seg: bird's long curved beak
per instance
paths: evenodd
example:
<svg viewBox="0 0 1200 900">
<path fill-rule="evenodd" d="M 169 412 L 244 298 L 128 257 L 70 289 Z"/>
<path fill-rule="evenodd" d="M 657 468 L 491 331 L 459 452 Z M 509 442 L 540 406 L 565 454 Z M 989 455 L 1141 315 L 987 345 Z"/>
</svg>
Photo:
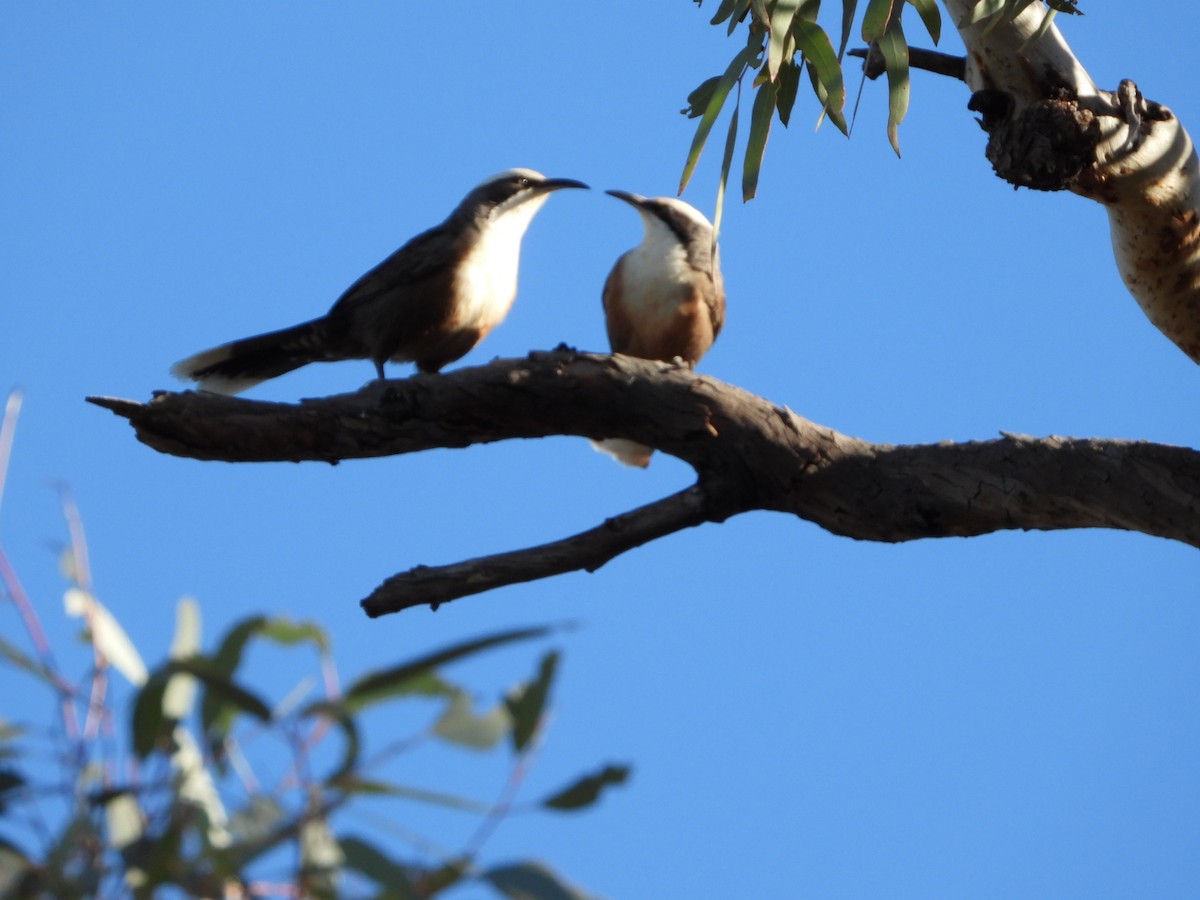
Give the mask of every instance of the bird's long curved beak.
<svg viewBox="0 0 1200 900">
<path fill-rule="evenodd" d="M 606 193 L 624 201 L 638 209 L 642 208 L 647 198 L 641 195 L 620 190 L 606 190 Z"/>
<path fill-rule="evenodd" d="M 590 189 L 589 185 L 577 180 L 566 178 L 548 178 L 536 187 L 539 191 L 546 192 L 569 188 Z"/>
</svg>

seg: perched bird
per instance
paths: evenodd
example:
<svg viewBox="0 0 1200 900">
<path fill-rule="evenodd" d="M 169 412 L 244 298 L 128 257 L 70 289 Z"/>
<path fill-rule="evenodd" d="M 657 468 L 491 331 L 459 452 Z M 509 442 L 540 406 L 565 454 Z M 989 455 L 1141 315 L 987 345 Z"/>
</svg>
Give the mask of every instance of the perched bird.
<svg viewBox="0 0 1200 900">
<path fill-rule="evenodd" d="M 516 295 L 521 240 L 533 217 L 554 190 L 588 186 L 572 179 L 546 177 L 535 171 L 517 168 L 495 175 L 473 189 L 442 223 L 416 236 L 348 287 L 325 316 L 292 327 L 224 344 L 182 360 L 172 368 L 172 373 L 209 391 L 231 394 L 313 362 L 370 359 L 382 381 L 385 361 L 414 362 L 421 372 L 434 372 L 467 353 L 506 317 Z"/>
<path fill-rule="evenodd" d="M 643 358 L 668 361 L 680 358 L 693 366 L 709 349 L 724 323 L 725 297 L 717 250 L 713 242 L 713 226 L 704 215 L 684 201 L 668 197 L 650 198 L 612 189 L 606 192 L 632 205 L 641 215 L 645 232 L 641 244 L 619 257 L 606 281 L 603 294 L 607 331 L 612 351 Z M 606 439 L 592 445 L 628 465 L 647 467 L 652 449 L 625 439 Z"/>
</svg>

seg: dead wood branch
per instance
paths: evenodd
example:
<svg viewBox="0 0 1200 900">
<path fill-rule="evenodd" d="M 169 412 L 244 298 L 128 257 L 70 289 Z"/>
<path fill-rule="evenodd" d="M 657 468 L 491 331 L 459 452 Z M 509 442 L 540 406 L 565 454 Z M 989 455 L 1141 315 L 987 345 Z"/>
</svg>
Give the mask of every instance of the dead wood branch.
<svg viewBox="0 0 1200 900">
<path fill-rule="evenodd" d="M 339 461 L 550 435 L 629 438 L 686 460 L 698 473 L 695 487 L 617 517 L 589 531 L 550 544 L 436 568 L 418 567 L 386 580 L 365 604 L 372 616 L 421 604 L 434 605 L 491 588 L 578 570 L 593 570 L 624 551 L 685 528 L 756 509 L 792 513 L 839 535 L 894 543 L 921 538 L 978 535 L 1006 529 L 1118 528 L 1200 545 L 1200 452 L 1144 442 L 1007 435 L 989 441 L 900 445 L 870 443 L 823 427 L 769 401 L 684 367 L 626 357 L 555 351 L 442 374 L 371 384 L 358 392 L 282 405 L 193 392 L 157 394 L 148 404 L 110 398 L 88 398 L 132 422 L 140 441 L 164 453 L 200 459 L 233 461 Z"/>
</svg>

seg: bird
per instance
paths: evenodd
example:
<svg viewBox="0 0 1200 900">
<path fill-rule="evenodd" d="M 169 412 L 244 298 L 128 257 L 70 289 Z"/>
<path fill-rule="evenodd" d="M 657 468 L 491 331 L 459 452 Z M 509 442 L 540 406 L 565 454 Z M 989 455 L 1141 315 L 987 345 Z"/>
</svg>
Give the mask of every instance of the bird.
<svg viewBox="0 0 1200 900">
<path fill-rule="evenodd" d="M 589 186 L 570 178 L 550 178 L 525 167 L 497 173 L 471 190 L 442 223 L 418 234 L 352 284 L 325 315 L 291 327 L 223 344 L 176 362 L 171 371 L 176 377 L 197 382 L 202 390 L 230 395 L 308 364 L 353 359 L 371 359 L 382 382 L 385 362 L 414 362 L 421 373 L 432 373 L 465 355 L 505 318 L 516 296 L 521 241 L 531 221 L 553 191 Z"/>
<path fill-rule="evenodd" d="M 606 279 L 602 299 L 611 351 L 647 359 L 669 361 L 680 359 L 693 367 L 709 349 L 724 325 L 725 294 L 713 226 L 703 214 L 686 202 L 672 197 L 649 198 L 616 189 L 605 192 L 629 204 L 640 214 L 645 229 L 642 243 L 620 256 Z M 630 466 L 648 467 L 653 449 L 627 439 L 607 439 L 592 442 L 595 448 Z"/>
</svg>

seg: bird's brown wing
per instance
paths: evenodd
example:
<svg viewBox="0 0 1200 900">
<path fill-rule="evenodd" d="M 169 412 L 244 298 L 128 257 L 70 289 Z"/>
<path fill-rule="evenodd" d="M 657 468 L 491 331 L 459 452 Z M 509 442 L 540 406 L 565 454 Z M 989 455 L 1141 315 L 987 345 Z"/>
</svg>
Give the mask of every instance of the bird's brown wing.
<svg viewBox="0 0 1200 900">
<path fill-rule="evenodd" d="M 442 272 L 451 261 L 455 251 L 454 240 L 447 230 L 439 225 L 414 237 L 358 279 L 339 297 L 330 310 L 331 315 L 349 312 L 385 295 L 394 298 L 397 291 L 409 286 L 414 286 Z"/>
</svg>

